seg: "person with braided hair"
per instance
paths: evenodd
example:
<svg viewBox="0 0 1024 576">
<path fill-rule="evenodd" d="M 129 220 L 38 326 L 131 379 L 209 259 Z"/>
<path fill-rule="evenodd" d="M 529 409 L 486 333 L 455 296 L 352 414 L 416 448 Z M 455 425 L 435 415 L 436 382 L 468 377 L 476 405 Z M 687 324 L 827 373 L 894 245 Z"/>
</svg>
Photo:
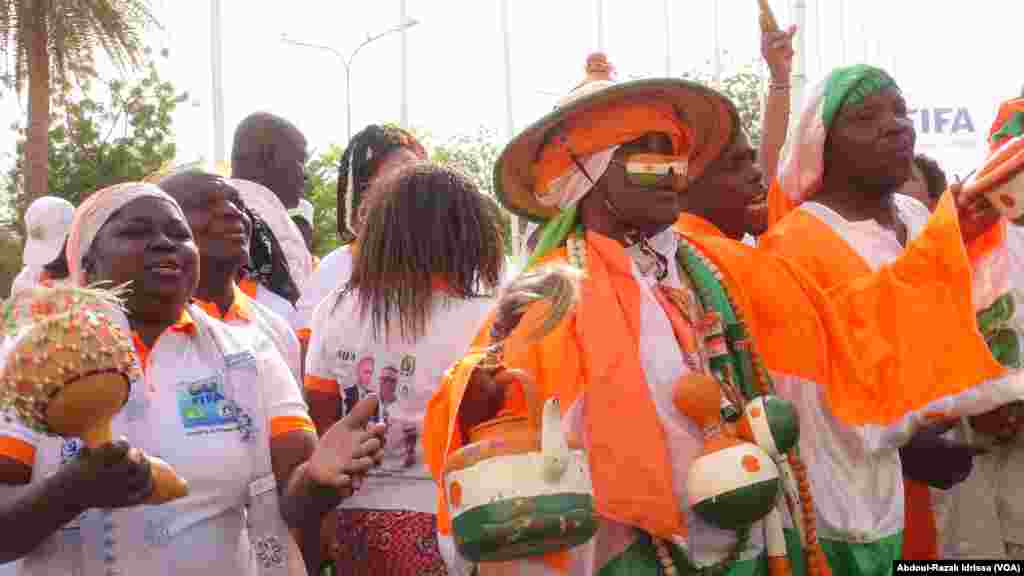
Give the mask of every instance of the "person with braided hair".
<svg viewBox="0 0 1024 576">
<path fill-rule="evenodd" d="M 407 164 L 428 159 L 426 150 L 410 132 L 396 126 L 371 124 L 353 136 L 340 161 L 337 185 L 337 230 L 343 245 L 325 256 L 310 279 L 302 287 L 302 296 L 296 305 L 296 327 L 300 337 L 308 342 L 310 325 L 314 310 L 323 298 L 338 286 L 348 281 L 359 232 L 359 213 L 373 184 Z"/>
<path fill-rule="evenodd" d="M 307 397 L 317 429 L 327 430 L 368 394 L 377 394 L 381 403 L 380 419 L 388 424 L 387 450 L 379 474 L 368 478 L 358 494 L 339 510 L 336 540 L 326 545 L 341 552 L 335 559 L 341 575 L 438 575 L 447 573 L 436 538 L 435 487 L 423 456 L 422 431 L 425 408 L 446 368 L 467 351 L 473 337 L 494 302 L 493 296 L 502 277 L 504 246 L 499 207 L 461 173 L 427 163 L 415 163 L 380 181 L 374 194 L 362 204 L 365 221 L 350 280 L 332 290 L 314 313 L 305 380 Z"/>
</svg>

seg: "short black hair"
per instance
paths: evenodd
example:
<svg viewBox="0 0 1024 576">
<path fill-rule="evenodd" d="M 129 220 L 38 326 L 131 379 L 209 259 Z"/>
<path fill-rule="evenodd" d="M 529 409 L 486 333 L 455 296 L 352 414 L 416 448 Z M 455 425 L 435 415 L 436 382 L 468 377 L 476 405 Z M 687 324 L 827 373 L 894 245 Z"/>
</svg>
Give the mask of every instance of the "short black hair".
<svg viewBox="0 0 1024 576">
<path fill-rule="evenodd" d="M 57 257 L 53 260 L 42 267 L 52 279 L 56 280 L 67 279 L 70 275 L 66 254 L 67 242 L 67 237 Z"/>
<path fill-rule="evenodd" d="M 947 176 L 935 159 L 923 154 L 917 154 L 914 158 L 914 162 L 924 177 L 929 197 L 934 198 L 939 198 L 946 189 L 948 185 Z"/>
</svg>

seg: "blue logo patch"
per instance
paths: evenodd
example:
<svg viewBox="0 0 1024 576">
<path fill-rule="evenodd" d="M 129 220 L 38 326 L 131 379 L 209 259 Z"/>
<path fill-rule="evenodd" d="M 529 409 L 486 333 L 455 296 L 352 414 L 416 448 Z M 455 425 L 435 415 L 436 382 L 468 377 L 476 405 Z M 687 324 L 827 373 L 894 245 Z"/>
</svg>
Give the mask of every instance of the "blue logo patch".
<svg viewBox="0 0 1024 576">
<path fill-rule="evenodd" d="M 217 375 L 180 385 L 177 392 L 177 398 L 179 413 L 186 431 L 191 431 L 199 428 L 220 427 L 231 426 L 232 430 L 238 425 L 238 411 L 233 403 L 225 397 L 222 377 Z"/>
</svg>

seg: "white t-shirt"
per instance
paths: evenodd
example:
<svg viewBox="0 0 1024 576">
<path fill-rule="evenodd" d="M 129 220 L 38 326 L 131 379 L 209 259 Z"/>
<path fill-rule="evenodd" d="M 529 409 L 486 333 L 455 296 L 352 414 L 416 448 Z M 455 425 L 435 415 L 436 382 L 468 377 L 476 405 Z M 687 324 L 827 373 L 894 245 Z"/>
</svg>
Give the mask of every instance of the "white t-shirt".
<svg viewBox="0 0 1024 576">
<path fill-rule="evenodd" d="M 209 315 L 230 325 L 243 327 L 254 326 L 272 341 L 281 354 L 297 382 L 301 377 L 301 350 L 299 341 L 292 327 L 284 317 L 249 297 L 236 286 L 234 303 L 226 313 L 221 314 L 215 304 L 201 301 L 195 301 Z"/>
<path fill-rule="evenodd" d="M 131 444 L 167 461 L 189 484 L 189 496 L 166 504 L 112 510 L 88 510 L 77 525 L 73 523 L 55 533 L 21 561 L 20 575 L 27 576 L 78 573 L 90 576 L 110 573 L 104 557 L 111 559 L 118 573 L 152 576 L 224 574 L 255 575 L 257 571 L 248 538 L 243 507 L 250 482 L 266 473 L 258 469 L 256 446 L 265 445 L 269 436 L 312 427 L 298 386 L 274 345 L 255 331 L 236 329 L 214 320 L 196 306 L 189 306 L 183 320 L 162 334 L 148 353 L 144 377 L 132 383 L 129 401 L 112 422 L 114 437 L 126 436 Z M 39 482 L 77 454 L 81 442 L 43 437 L 28 429 L 0 418 L 0 445 L 33 468 L 32 482 Z M 209 336 L 215 330 L 239 352 L 222 353 Z M 263 391 L 265 419 L 258 417 L 259 390 Z M 260 383 L 259 388 L 242 383 Z M 73 545 L 80 536 L 81 546 Z"/>
<path fill-rule="evenodd" d="M 324 257 L 306 284 L 301 287 L 301 296 L 296 305 L 296 319 L 295 326 L 296 330 L 311 329 L 314 311 L 321 301 L 336 288 L 348 282 L 351 275 L 352 265 L 352 256 L 351 245 L 345 245 L 334 250 Z"/>
<path fill-rule="evenodd" d="M 275 313 L 286 321 L 289 326 L 296 331 L 296 310 L 294 305 L 286 299 L 270 290 L 265 286 L 250 278 L 240 281 L 240 286 L 243 292 L 256 302 Z"/>
<path fill-rule="evenodd" d="M 423 456 L 422 429 L 427 405 L 435 391 L 445 370 L 464 355 L 494 302 L 491 298 L 460 300 L 440 297 L 435 300 L 432 318 L 424 336 L 414 343 L 404 343 L 395 335 L 391 341 L 380 341 L 374 338 L 370 321 L 361 321 L 355 297 L 351 295 L 338 299 L 341 292 L 337 290 L 324 299 L 314 313 L 311 338 L 307 355 L 306 388 L 339 396 L 343 414 L 370 391 L 380 395 L 382 416 L 389 424 L 386 452 L 381 468 L 373 472 L 362 490 L 342 504 L 346 508 L 405 510 L 429 513 L 436 513 L 436 487 Z"/>
</svg>

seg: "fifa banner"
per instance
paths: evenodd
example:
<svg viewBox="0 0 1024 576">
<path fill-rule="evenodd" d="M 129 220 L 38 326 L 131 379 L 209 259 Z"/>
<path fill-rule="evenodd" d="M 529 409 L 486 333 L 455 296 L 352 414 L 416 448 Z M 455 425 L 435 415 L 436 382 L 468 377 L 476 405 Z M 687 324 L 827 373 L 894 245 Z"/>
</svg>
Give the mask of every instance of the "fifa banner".
<svg viewBox="0 0 1024 576">
<path fill-rule="evenodd" d="M 908 111 L 916 130 L 916 151 L 934 158 L 946 172 L 951 183 L 958 177 L 964 178 L 981 164 L 987 152 L 986 140 L 989 127 L 994 118 L 996 110 L 995 105 L 983 106 L 972 104 L 940 102 L 936 104 L 910 101 Z"/>
</svg>

